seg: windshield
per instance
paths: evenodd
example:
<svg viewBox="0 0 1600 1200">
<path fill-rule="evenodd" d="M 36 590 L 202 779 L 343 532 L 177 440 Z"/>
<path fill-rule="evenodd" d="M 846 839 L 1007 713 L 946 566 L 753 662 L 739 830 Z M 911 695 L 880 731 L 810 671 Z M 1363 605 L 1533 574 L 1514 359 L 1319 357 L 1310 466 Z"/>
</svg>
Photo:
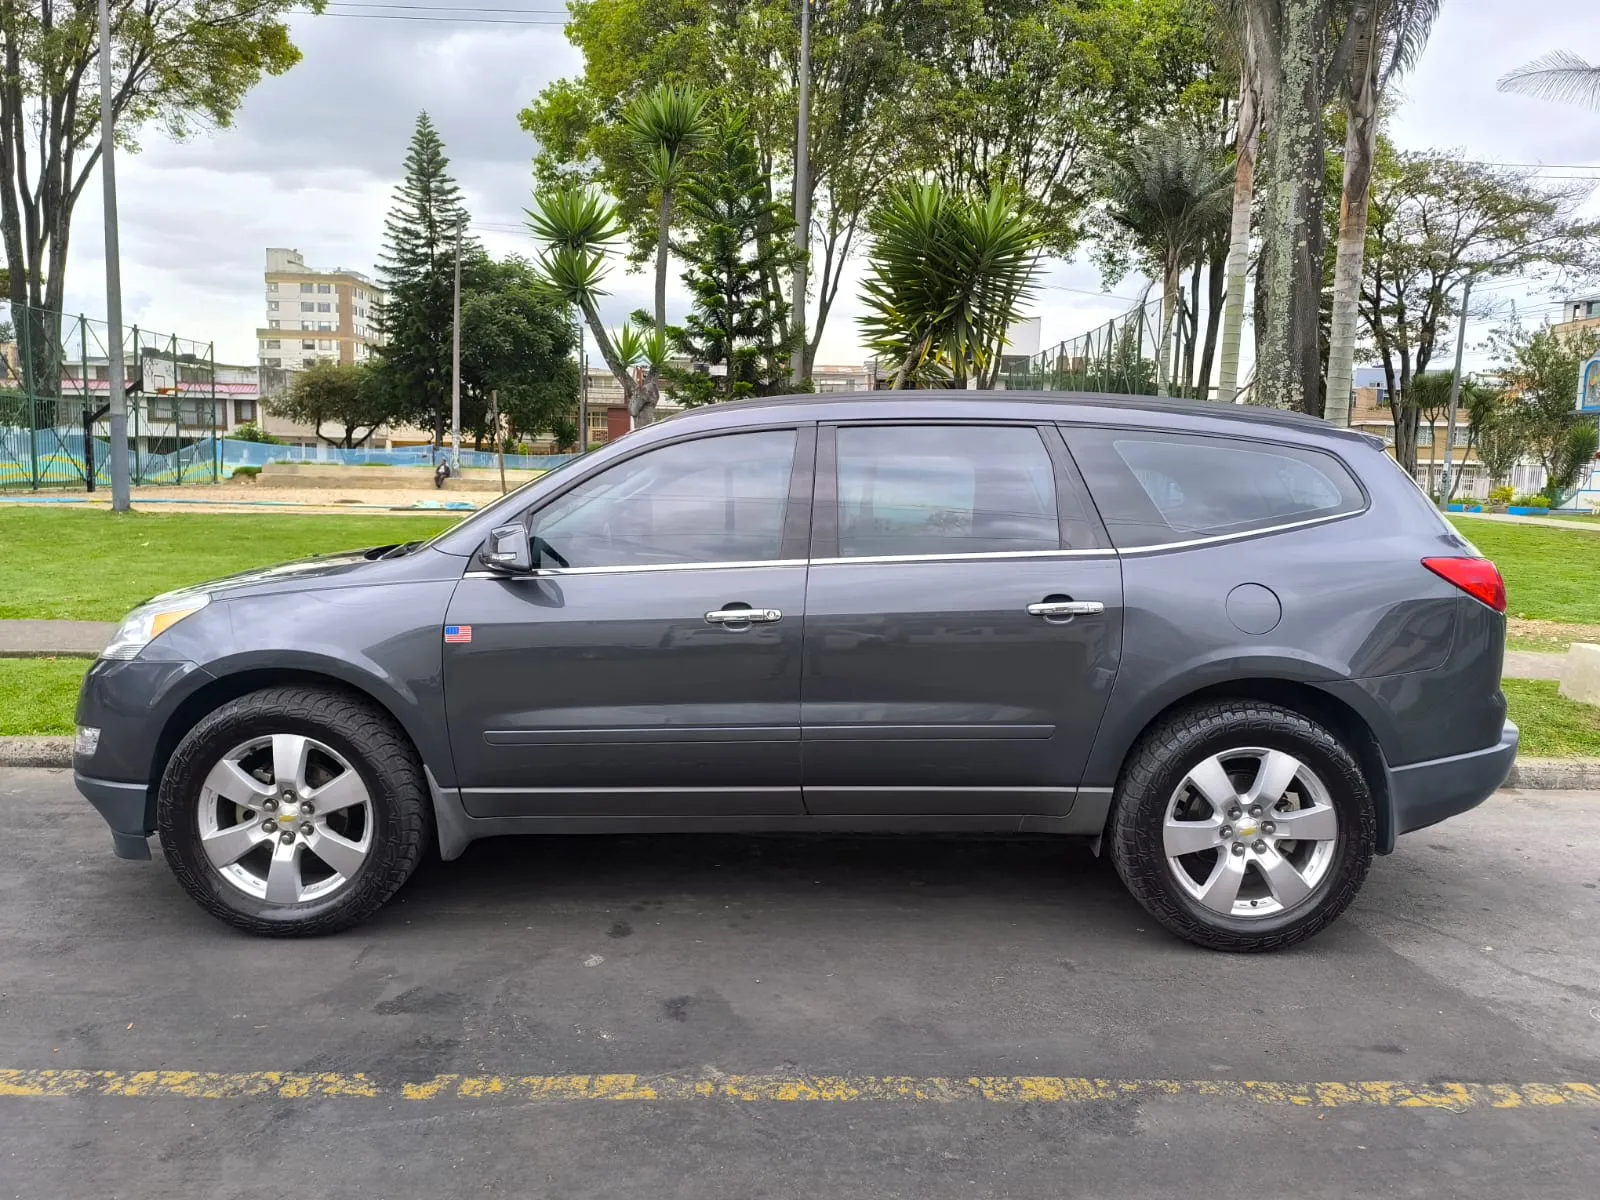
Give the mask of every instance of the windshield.
<svg viewBox="0 0 1600 1200">
<path fill-rule="evenodd" d="M 520 495 L 529 488 L 588 459 L 595 451 L 591 450 L 583 454 L 575 455 L 559 465 L 545 471 L 482 508 L 463 515 L 465 521 L 510 508 L 518 508 Z M 420 545 L 430 546 L 454 532 L 459 526 L 460 522 L 448 526 Z"/>
</svg>

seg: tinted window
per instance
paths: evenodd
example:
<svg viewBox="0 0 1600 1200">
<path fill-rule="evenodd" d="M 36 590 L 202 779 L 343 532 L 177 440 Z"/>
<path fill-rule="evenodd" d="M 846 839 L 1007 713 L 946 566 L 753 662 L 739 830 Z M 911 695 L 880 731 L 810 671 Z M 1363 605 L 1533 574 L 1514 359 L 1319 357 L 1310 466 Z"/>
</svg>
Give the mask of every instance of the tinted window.
<svg viewBox="0 0 1600 1200">
<path fill-rule="evenodd" d="M 1044 550 L 1060 548 L 1052 462 L 1036 430 L 1022 427 L 925 426 L 840 427 L 837 436 L 839 554 L 844 557 Z"/>
<path fill-rule="evenodd" d="M 794 431 L 772 431 L 710 438 L 662 447 L 625 461 L 584 482 L 542 509 L 535 517 L 532 529 L 573 567 L 593 567 L 773 560 L 779 557 L 795 446 Z"/>
<path fill-rule="evenodd" d="M 1069 429 L 1067 436 L 1113 541 L 1120 547 L 1137 547 L 1239 532 L 1362 510 L 1365 502 L 1361 491 L 1345 467 L 1331 455 L 1304 448 L 1220 437 L 1169 435 L 1133 430 Z"/>
</svg>

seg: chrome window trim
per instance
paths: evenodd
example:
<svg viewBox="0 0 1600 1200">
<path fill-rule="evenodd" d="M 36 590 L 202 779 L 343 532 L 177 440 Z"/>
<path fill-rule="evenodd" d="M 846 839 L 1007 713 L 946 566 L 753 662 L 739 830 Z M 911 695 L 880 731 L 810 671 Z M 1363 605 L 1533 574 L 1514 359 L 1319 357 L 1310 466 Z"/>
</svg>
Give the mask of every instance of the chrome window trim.
<svg viewBox="0 0 1600 1200">
<path fill-rule="evenodd" d="M 467 571 L 462 578 L 510 580 L 570 576 L 781 567 L 882 564 L 907 564 L 1046 559 L 1115 558 L 1138 556 L 1236 541 L 1346 520 L 1364 515 L 1370 508 L 1357 510 L 1236 532 L 1125 549 L 1095 548 L 1064 550 L 979 552 L 951 554 L 832 557 L 808 559 L 787 559 L 560 568 L 545 568 L 526 574 L 505 574 L 489 571 Z"/>
</svg>

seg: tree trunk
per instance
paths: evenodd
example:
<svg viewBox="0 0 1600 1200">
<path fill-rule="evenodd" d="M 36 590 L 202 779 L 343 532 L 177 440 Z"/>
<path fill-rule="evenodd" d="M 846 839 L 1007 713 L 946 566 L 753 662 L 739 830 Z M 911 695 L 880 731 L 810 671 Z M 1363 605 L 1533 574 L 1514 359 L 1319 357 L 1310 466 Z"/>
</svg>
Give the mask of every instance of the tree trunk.
<svg viewBox="0 0 1600 1200">
<path fill-rule="evenodd" d="M 1260 99 L 1255 81 L 1250 73 L 1253 68 L 1248 65 L 1241 84 L 1236 133 L 1236 171 L 1230 232 L 1226 258 L 1226 281 L 1218 400 L 1232 404 L 1236 398 L 1249 256 L 1254 187 L 1255 162 L 1260 120 Z"/>
<path fill-rule="evenodd" d="M 618 383 L 631 416 L 635 413 L 634 405 L 635 383 L 631 372 L 622 361 L 601 321 L 592 296 L 585 296 L 578 302 L 604 361 Z M 580 453 L 587 448 L 588 434 L 587 429 L 579 431 L 580 443 Z"/>
<path fill-rule="evenodd" d="M 1349 424 L 1355 348 L 1370 187 L 1378 128 L 1380 39 L 1367 36 L 1358 50 L 1351 72 L 1347 98 L 1347 118 L 1338 240 L 1332 302 L 1325 419 L 1339 428 Z M 1375 27 L 1377 3 L 1369 3 L 1369 28 Z"/>
<path fill-rule="evenodd" d="M 1269 103 L 1269 181 L 1267 187 L 1265 256 L 1261 273 L 1267 296 L 1266 322 L 1256 376 L 1264 401 L 1274 406 L 1321 415 L 1321 364 L 1318 322 L 1323 266 L 1322 196 L 1324 165 L 1322 114 L 1322 76 L 1328 0 L 1284 0 L 1275 29 L 1261 30 L 1257 56 L 1263 63 L 1272 57 L 1263 49 L 1276 32 L 1281 56 L 1275 66 L 1279 82 Z M 1251 5 L 1252 14 L 1269 6 L 1259 2 Z"/>
<path fill-rule="evenodd" d="M 629 408 L 635 428 L 642 428 L 653 423 L 660 392 L 660 376 L 653 370 L 647 370 L 643 379 L 636 385 L 629 404 Z"/>
<path fill-rule="evenodd" d="M 1183 333 L 1183 396 L 1193 397 L 1195 383 L 1194 376 L 1196 347 L 1198 333 L 1201 262 L 1197 257 L 1190 270 L 1189 309 Z"/>
<path fill-rule="evenodd" d="M 1230 250 L 1229 244 L 1218 242 L 1213 246 L 1208 264 L 1208 297 L 1206 326 L 1197 381 L 1197 397 L 1204 399 L 1211 399 L 1211 379 L 1224 303 L 1224 273 Z"/>
<path fill-rule="evenodd" d="M 1169 367 L 1173 341 L 1172 328 L 1178 293 L 1180 268 L 1172 261 L 1170 254 L 1163 273 L 1162 316 L 1157 344 L 1157 396 L 1167 396 L 1171 394 Z"/>
<path fill-rule="evenodd" d="M 655 301 L 655 330 L 659 335 L 664 333 L 666 321 L 666 291 L 669 251 L 669 238 L 672 208 L 671 187 L 663 186 L 658 222 L 658 243 L 656 256 Z"/>
</svg>

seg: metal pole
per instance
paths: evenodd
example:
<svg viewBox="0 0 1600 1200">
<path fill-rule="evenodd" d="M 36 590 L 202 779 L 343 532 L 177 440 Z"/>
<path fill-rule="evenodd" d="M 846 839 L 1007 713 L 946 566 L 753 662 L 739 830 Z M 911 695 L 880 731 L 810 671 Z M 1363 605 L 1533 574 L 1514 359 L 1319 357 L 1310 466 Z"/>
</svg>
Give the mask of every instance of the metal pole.
<svg viewBox="0 0 1600 1200">
<path fill-rule="evenodd" d="M 589 427 L 588 380 L 586 346 L 586 331 L 582 317 L 578 315 L 575 319 L 579 335 L 579 351 L 580 383 L 578 419 L 579 430 L 577 453 L 581 455 L 587 452 L 589 441 Z"/>
<path fill-rule="evenodd" d="M 810 34 L 811 0 L 801 0 L 801 41 L 798 75 L 798 112 L 794 180 L 794 202 L 796 262 L 794 270 L 792 312 L 794 342 L 791 380 L 798 388 L 806 379 L 805 358 L 807 342 L 806 303 L 809 244 L 809 138 Z"/>
<path fill-rule="evenodd" d="M 130 503 L 127 415 L 124 373 L 117 208 L 114 162 L 112 90 L 112 56 L 109 0 L 98 0 L 102 170 L 104 197 L 105 251 L 107 294 L 110 469 L 113 512 L 128 511 Z"/>
<path fill-rule="evenodd" d="M 505 476 L 505 453 L 503 432 L 501 428 L 498 404 L 498 392 L 495 388 L 491 393 L 491 411 L 496 442 L 498 450 L 498 463 L 502 495 L 506 494 L 507 490 Z"/>
<path fill-rule="evenodd" d="M 1470 295 L 1474 277 L 1469 273 L 1465 281 L 1459 321 L 1454 371 L 1451 386 L 1446 432 L 1446 442 L 1439 493 L 1439 506 L 1447 507 L 1451 490 L 1453 441 L 1461 389 L 1465 333 Z"/>
<path fill-rule="evenodd" d="M 462 218 L 457 221 L 455 247 L 452 340 L 452 437 L 451 470 L 458 475 L 460 471 L 460 359 L 461 341 L 460 334 L 461 312 L 461 256 Z"/>
</svg>

